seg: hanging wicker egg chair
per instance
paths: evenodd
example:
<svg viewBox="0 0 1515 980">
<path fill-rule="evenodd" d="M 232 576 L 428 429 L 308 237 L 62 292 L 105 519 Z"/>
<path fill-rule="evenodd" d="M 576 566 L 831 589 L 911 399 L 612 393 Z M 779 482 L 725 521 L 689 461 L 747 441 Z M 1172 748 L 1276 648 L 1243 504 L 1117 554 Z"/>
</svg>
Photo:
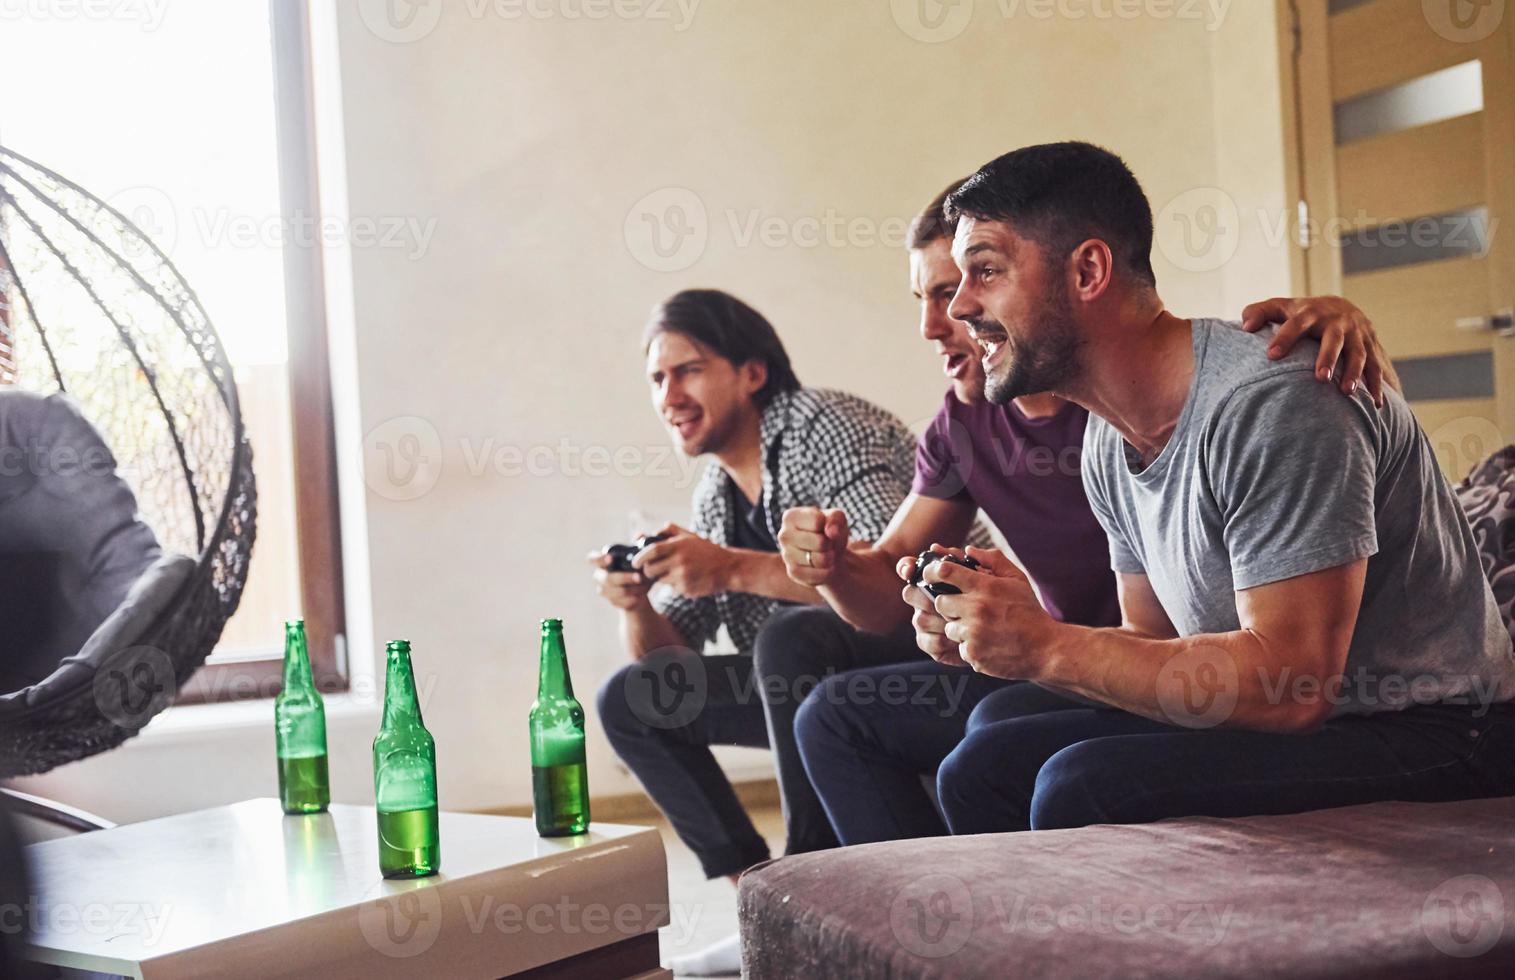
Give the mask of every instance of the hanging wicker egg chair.
<svg viewBox="0 0 1515 980">
<path fill-rule="evenodd" d="M 0 690 L 0 777 L 35 773 L 112 748 L 138 732 L 204 662 L 240 601 L 255 533 L 256 497 L 251 457 L 228 355 L 195 294 L 161 251 L 118 211 L 59 175 L 0 145 L 0 404 L 48 411 L 99 437 L 115 462 L 106 477 L 113 482 L 162 552 L 180 563 L 163 595 L 146 602 L 138 587 L 123 603 L 133 615 L 113 615 L 76 654 L 62 658 L 47 676 L 17 689 Z M 68 496 L 54 491 L 51 499 L 66 508 Z M 0 658 L 26 652 L 5 649 L 0 640 Z M 9 472 L 0 467 L 0 491 Z"/>
</svg>

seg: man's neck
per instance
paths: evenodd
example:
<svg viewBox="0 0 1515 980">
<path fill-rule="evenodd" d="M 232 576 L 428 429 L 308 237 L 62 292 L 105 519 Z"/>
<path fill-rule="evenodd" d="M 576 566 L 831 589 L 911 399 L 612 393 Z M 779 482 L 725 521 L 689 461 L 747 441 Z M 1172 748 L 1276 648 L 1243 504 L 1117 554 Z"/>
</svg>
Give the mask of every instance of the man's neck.
<svg viewBox="0 0 1515 980">
<path fill-rule="evenodd" d="M 1107 322 L 1090 344 L 1085 344 L 1082 375 L 1074 387 L 1059 393 L 1111 423 L 1148 464 L 1155 459 L 1173 435 L 1192 384 L 1195 371 L 1192 324 L 1167 312 L 1159 304 L 1125 311 Z"/>
<path fill-rule="evenodd" d="M 713 455 L 749 502 L 755 503 L 762 494 L 763 484 L 763 449 L 761 433 L 761 411 L 754 407 L 741 422 L 731 440 Z"/>
<path fill-rule="evenodd" d="M 1029 419 L 1049 418 L 1057 414 L 1066 403 L 1065 399 L 1050 393 L 1037 394 L 1018 397 L 1013 400 L 1015 405 L 1022 415 Z"/>
</svg>

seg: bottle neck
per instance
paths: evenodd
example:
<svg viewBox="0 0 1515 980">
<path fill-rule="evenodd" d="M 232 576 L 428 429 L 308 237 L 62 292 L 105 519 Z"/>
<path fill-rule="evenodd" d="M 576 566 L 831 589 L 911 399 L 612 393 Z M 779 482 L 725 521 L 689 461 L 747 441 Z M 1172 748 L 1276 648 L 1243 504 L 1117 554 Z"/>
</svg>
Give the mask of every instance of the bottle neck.
<svg viewBox="0 0 1515 980">
<path fill-rule="evenodd" d="M 541 641 L 538 698 L 563 698 L 572 699 L 574 695 L 567 661 L 565 644 L 560 630 L 544 630 Z"/>
<path fill-rule="evenodd" d="M 382 726 L 386 728 L 410 725 L 422 726 L 421 717 L 410 654 L 403 651 L 389 651 L 387 660 L 386 689 Z"/>
<path fill-rule="evenodd" d="M 283 689 L 287 692 L 308 690 L 314 687 L 310 664 L 306 639 L 303 629 L 289 629 L 286 634 L 283 679 Z"/>
</svg>

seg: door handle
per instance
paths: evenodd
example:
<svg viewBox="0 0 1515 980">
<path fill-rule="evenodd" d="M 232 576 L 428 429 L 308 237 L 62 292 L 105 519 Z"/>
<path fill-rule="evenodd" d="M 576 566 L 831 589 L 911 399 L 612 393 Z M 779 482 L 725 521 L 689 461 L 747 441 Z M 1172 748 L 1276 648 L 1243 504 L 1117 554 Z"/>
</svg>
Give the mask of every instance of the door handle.
<svg viewBox="0 0 1515 980">
<path fill-rule="evenodd" d="M 1505 308 L 1486 316 L 1462 317 L 1455 321 L 1456 329 L 1464 331 L 1491 331 L 1503 337 L 1515 337 L 1515 308 Z"/>
</svg>

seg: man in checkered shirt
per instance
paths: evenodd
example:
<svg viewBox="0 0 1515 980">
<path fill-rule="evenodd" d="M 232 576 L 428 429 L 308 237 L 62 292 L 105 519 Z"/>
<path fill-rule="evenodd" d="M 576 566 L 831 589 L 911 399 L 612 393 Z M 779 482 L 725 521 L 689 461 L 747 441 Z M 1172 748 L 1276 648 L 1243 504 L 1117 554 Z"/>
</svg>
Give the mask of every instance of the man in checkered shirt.
<svg viewBox="0 0 1515 980">
<path fill-rule="evenodd" d="M 680 292 L 654 311 L 646 336 L 647 367 L 655 408 L 685 453 L 714 457 L 695 493 L 693 529 L 665 526 L 668 540 L 641 550 L 633 573 L 610 572 L 608 556 L 592 557 L 600 593 L 621 611 L 622 635 L 634 662 L 608 679 L 598 694 L 599 717 L 610 740 L 712 878 L 737 875 L 770 854 L 709 749 L 718 743 L 774 748 L 790 854 L 836 846 L 837 840 L 804 772 L 792 734 L 794 713 L 814 685 L 830 673 L 923 657 L 904 623 L 889 636 L 858 632 L 826 607 L 816 591 L 789 579 L 775 541 L 785 510 L 797 507 L 842 508 L 850 515 L 857 535 L 878 537 L 911 488 L 915 440 L 896 417 L 854 395 L 801 387 L 776 332 L 764 317 L 736 298 L 713 289 Z M 739 654 L 700 656 L 723 624 Z"/>
</svg>

